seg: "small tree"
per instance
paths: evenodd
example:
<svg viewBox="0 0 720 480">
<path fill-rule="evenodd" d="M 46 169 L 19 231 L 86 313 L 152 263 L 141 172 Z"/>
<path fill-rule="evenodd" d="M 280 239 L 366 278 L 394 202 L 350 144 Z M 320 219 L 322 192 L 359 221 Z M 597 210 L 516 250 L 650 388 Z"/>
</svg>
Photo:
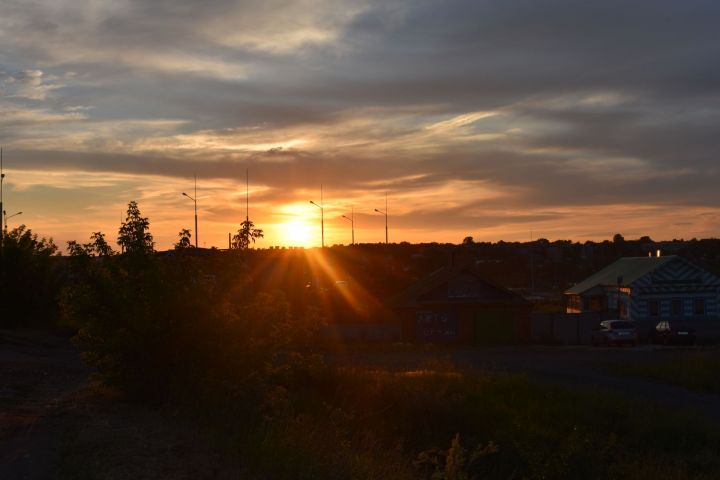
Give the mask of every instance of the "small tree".
<svg viewBox="0 0 720 480">
<path fill-rule="evenodd" d="M 105 235 L 101 232 L 93 232 L 90 238 L 92 242 L 81 244 L 73 240 L 67 242 L 67 248 L 69 255 L 75 257 L 84 256 L 88 256 L 92 257 L 97 256 L 101 257 L 106 256 L 110 256 L 115 253 L 112 248 L 105 239 Z"/>
<path fill-rule="evenodd" d="M 51 238 L 40 237 L 24 225 L 19 226 L 7 232 L 4 238 L 3 253 L 0 259 L 0 326 L 23 325 L 27 326 L 32 322 L 49 322 L 53 320 L 56 310 L 55 299 L 59 290 L 60 278 L 56 263 L 52 258 L 57 253 L 57 247 Z"/>
<path fill-rule="evenodd" d="M 90 238 L 92 241 L 91 245 L 92 245 L 94 251 L 97 256 L 110 256 L 115 253 L 111 246 L 106 242 L 105 235 L 101 232 L 93 232 Z"/>
<path fill-rule="evenodd" d="M 258 238 L 264 238 L 263 229 L 257 229 L 252 221 L 247 219 L 242 222 L 237 234 L 232 237 L 232 248 L 237 249 L 248 249 L 251 243 L 255 243 Z"/>
<path fill-rule="evenodd" d="M 191 239 L 192 235 L 190 229 L 183 229 L 178 233 L 179 241 L 175 245 L 175 249 L 192 248 Z"/>
<path fill-rule="evenodd" d="M 118 237 L 118 244 L 128 253 L 138 253 L 143 254 L 152 252 L 154 249 L 154 243 L 153 238 L 149 230 L 149 221 L 147 217 L 142 217 L 136 201 L 131 201 L 128 205 L 127 216 L 125 221 L 121 224 Z"/>
</svg>

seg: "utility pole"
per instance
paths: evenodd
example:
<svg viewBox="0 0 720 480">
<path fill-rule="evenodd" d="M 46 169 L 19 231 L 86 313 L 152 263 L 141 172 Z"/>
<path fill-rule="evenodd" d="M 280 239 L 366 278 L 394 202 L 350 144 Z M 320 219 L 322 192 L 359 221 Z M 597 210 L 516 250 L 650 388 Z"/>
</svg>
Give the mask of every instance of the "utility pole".
<svg viewBox="0 0 720 480">
<path fill-rule="evenodd" d="M 382 211 L 376 208 L 375 212 L 379 213 L 385 216 L 385 243 L 388 244 L 388 213 L 387 204 L 388 206 L 387 199 L 387 193 L 386 191 L 385 198 L 385 209 L 386 210 Z"/>
<path fill-rule="evenodd" d="M 4 252 L 4 237 L 5 233 L 2 228 L 3 222 L 3 192 L 3 183 L 5 175 L 3 169 L 2 151 L 2 147 L 0 147 L 0 256 L 2 256 Z"/>
<path fill-rule="evenodd" d="M 199 238 L 198 229 L 197 203 L 195 199 L 194 204 L 194 210 L 195 232 L 195 238 L 196 250 L 198 247 L 198 242 Z M 197 176 L 195 173 L 194 178 L 194 194 L 196 200 L 197 198 Z"/>
<path fill-rule="evenodd" d="M 194 210 L 195 232 L 195 244 L 196 250 L 198 247 L 198 227 L 197 204 L 197 175 L 194 176 L 195 181 L 194 192 L 194 197 L 191 196 L 184 192 L 182 192 L 182 195 L 190 199 L 194 202 Z"/>
<path fill-rule="evenodd" d="M 355 245 L 354 228 L 354 206 L 352 206 L 351 209 L 351 217 L 347 217 L 346 215 L 342 215 L 342 219 L 343 217 L 351 222 L 351 245 Z"/>
<path fill-rule="evenodd" d="M 322 185 L 321 183 L 320 190 L 320 203 L 319 205 L 313 201 L 311 199 L 310 203 L 314 205 L 320 209 L 321 213 L 321 245 L 323 249 L 324 247 L 324 211 L 323 194 Z"/>
<path fill-rule="evenodd" d="M 534 294 L 535 287 L 534 276 L 534 248 L 533 233 L 531 230 L 530 237 L 531 241 L 530 250 L 530 266 L 531 288 L 531 294 L 535 295 Z"/>
<path fill-rule="evenodd" d="M 385 243 L 388 244 L 388 207 L 387 192 L 385 192 Z"/>
</svg>

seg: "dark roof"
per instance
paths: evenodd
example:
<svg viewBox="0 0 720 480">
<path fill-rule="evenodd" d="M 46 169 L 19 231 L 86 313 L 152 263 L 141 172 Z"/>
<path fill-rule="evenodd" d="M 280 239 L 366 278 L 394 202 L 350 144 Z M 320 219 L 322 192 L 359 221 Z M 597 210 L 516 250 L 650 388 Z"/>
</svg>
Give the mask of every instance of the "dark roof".
<svg viewBox="0 0 720 480">
<path fill-rule="evenodd" d="M 503 287 L 494 284 L 486 280 L 470 265 L 445 266 L 418 281 L 391 299 L 390 306 L 397 308 L 410 308 L 441 301 L 445 303 L 449 302 L 461 304 L 503 304 L 530 305 L 530 303 L 521 296 Z M 491 292 L 492 296 L 474 297 L 464 297 L 456 298 L 448 297 L 442 300 L 430 299 L 423 299 L 422 297 L 458 277 L 466 274 L 470 275 L 487 291 Z"/>
<path fill-rule="evenodd" d="M 618 286 L 618 279 L 620 279 L 620 286 L 628 286 L 640 278 L 656 269 L 669 263 L 680 257 L 673 255 L 658 257 L 627 257 L 619 259 L 566 291 L 564 294 L 577 295 L 598 286 Z"/>
</svg>

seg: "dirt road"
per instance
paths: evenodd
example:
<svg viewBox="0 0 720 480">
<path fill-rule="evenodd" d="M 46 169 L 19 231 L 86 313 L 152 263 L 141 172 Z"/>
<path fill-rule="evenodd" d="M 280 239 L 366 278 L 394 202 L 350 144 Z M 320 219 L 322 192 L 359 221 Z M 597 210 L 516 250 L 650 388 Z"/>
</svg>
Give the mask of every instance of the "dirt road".
<svg viewBox="0 0 720 480">
<path fill-rule="evenodd" d="M 0 331 L 0 479 L 56 479 L 60 445 L 68 400 L 86 384 L 89 370 L 82 362 L 68 338 L 45 332 L 29 331 Z"/>
</svg>

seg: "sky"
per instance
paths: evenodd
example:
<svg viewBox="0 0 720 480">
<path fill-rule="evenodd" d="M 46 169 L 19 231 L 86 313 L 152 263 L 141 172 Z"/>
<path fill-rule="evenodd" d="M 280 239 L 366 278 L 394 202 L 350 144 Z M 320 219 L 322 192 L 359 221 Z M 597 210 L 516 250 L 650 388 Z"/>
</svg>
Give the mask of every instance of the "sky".
<svg viewBox="0 0 720 480">
<path fill-rule="evenodd" d="M 386 194 L 390 242 L 460 242 L 468 235 L 479 241 L 547 239 L 604 240 L 619 232 L 629 239 L 647 235 L 655 239 L 720 236 L 720 34 L 720 3 L 714 1 L 432 0 L 316 0 L 247 2 L 226 0 L 3 0 L 0 6 L 0 135 L 6 175 L 3 196 L 6 213 L 24 212 L 8 220 L 10 229 L 21 223 L 64 246 L 67 240 L 87 241 L 92 232 L 101 231 L 114 240 L 128 202 L 135 200 L 148 219 L 159 250 L 171 247 L 181 228 L 194 229 L 192 196 L 196 174 L 200 246 L 227 247 L 227 236 L 245 217 L 245 175 L 249 172 L 250 219 L 266 233 L 257 246 L 318 246 L 320 240 L 320 196 L 322 184 L 326 244 L 350 243 L 352 211 L 357 242 L 383 242 Z"/>
</svg>

